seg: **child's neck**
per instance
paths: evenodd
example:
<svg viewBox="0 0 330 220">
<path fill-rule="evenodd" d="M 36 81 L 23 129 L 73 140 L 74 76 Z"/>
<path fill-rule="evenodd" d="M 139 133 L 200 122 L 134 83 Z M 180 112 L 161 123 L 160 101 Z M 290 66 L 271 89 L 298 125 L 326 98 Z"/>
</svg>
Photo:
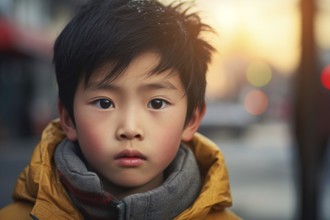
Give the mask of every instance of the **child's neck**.
<svg viewBox="0 0 330 220">
<path fill-rule="evenodd" d="M 102 177 L 101 178 L 102 184 L 103 182 L 104 190 L 106 191 L 116 198 L 117 200 L 121 200 L 126 197 L 133 194 L 146 192 L 154 189 L 161 185 L 164 181 L 164 177 L 163 173 L 161 173 L 151 181 L 143 185 L 136 187 L 131 187 L 119 186 L 108 181 Z"/>
</svg>

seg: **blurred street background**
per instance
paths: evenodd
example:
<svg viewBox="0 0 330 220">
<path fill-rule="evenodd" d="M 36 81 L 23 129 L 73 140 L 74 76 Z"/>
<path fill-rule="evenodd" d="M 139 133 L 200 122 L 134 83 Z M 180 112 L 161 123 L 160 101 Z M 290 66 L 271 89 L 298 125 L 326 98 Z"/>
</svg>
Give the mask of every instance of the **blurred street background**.
<svg viewBox="0 0 330 220">
<path fill-rule="evenodd" d="M 196 8 L 201 14 L 204 20 L 217 30 L 217 35 L 204 35 L 218 50 L 213 58 L 208 75 L 207 102 L 207 113 L 201 125 L 200 132 L 207 136 L 219 145 L 224 154 L 228 167 L 233 199 L 233 210 L 245 220 L 325 220 L 330 218 L 330 124 L 330 0 L 253 0 L 249 1 L 237 0 L 195 0 Z M 0 194 L 0 208 L 11 201 L 11 195 L 17 176 L 27 164 L 43 129 L 48 122 L 57 116 L 57 91 L 52 63 L 52 48 L 55 39 L 77 8 L 85 0 L 0 0 Z M 166 3 L 173 2 L 169 0 L 162 0 Z"/>
</svg>

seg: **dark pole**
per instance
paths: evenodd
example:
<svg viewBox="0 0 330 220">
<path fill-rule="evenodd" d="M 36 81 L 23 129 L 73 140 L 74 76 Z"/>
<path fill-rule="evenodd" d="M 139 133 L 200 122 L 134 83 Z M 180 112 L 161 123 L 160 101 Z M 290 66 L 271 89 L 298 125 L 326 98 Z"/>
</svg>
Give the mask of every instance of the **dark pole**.
<svg viewBox="0 0 330 220">
<path fill-rule="evenodd" d="M 322 125 L 325 120 L 329 120 L 325 114 L 322 102 L 324 96 L 319 78 L 320 76 L 318 64 L 318 60 L 314 36 L 315 32 L 314 30 L 315 4 L 314 0 L 301 0 L 301 10 L 302 14 L 301 27 L 301 43 L 302 47 L 300 64 L 296 80 L 295 109 L 294 127 L 299 155 L 299 193 L 298 206 L 299 210 L 298 217 L 299 220 L 319 220 L 320 216 L 319 209 L 322 165 L 324 157 L 324 153 L 326 148 L 327 136 Z"/>
</svg>

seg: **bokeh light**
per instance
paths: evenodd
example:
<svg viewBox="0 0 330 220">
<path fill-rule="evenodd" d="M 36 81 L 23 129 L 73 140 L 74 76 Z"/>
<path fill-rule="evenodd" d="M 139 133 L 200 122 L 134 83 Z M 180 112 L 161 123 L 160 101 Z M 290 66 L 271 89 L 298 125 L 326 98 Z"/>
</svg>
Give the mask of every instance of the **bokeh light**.
<svg viewBox="0 0 330 220">
<path fill-rule="evenodd" d="M 328 90 L 330 90 L 330 65 L 327 65 L 323 70 L 321 74 L 321 82 L 324 87 Z"/>
<path fill-rule="evenodd" d="M 259 115 L 263 114 L 266 110 L 268 105 L 268 98 L 266 94 L 263 91 L 256 89 L 247 93 L 247 94 L 244 101 L 244 105 L 247 112 L 253 115 Z"/>
<path fill-rule="evenodd" d="M 272 73 L 271 69 L 268 64 L 267 64 L 263 62 L 252 62 L 247 68 L 246 75 L 248 82 L 252 85 L 257 87 L 261 87 L 265 86 L 270 82 L 272 77 Z"/>
</svg>

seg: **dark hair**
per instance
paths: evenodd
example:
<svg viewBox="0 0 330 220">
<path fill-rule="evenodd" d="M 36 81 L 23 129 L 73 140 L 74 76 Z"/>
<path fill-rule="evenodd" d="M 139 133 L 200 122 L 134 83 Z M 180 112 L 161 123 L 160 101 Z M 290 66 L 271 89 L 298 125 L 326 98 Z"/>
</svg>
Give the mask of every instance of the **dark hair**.
<svg viewBox="0 0 330 220">
<path fill-rule="evenodd" d="M 165 70 L 172 69 L 177 71 L 188 96 L 188 107 L 186 121 L 190 119 L 194 110 L 204 105 L 205 100 L 206 76 L 207 67 L 210 60 L 213 47 L 199 36 L 203 30 L 212 30 L 209 26 L 201 22 L 200 17 L 195 13 L 188 13 L 189 7 L 184 8 L 185 4 L 171 4 L 166 6 L 155 0 L 93 0 L 81 7 L 76 15 L 66 26 L 56 40 L 54 47 L 54 61 L 59 93 L 59 98 L 73 120 L 73 101 L 77 86 L 80 80 L 84 79 L 86 85 L 93 71 L 106 63 L 112 62 L 114 65 L 106 80 L 116 78 L 129 64 L 137 55 L 147 51 L 155 51 L 160 54 L 161 58 L 159 65 L 154 69 L 153 73 L 159 73 Z"/>
</svg>

